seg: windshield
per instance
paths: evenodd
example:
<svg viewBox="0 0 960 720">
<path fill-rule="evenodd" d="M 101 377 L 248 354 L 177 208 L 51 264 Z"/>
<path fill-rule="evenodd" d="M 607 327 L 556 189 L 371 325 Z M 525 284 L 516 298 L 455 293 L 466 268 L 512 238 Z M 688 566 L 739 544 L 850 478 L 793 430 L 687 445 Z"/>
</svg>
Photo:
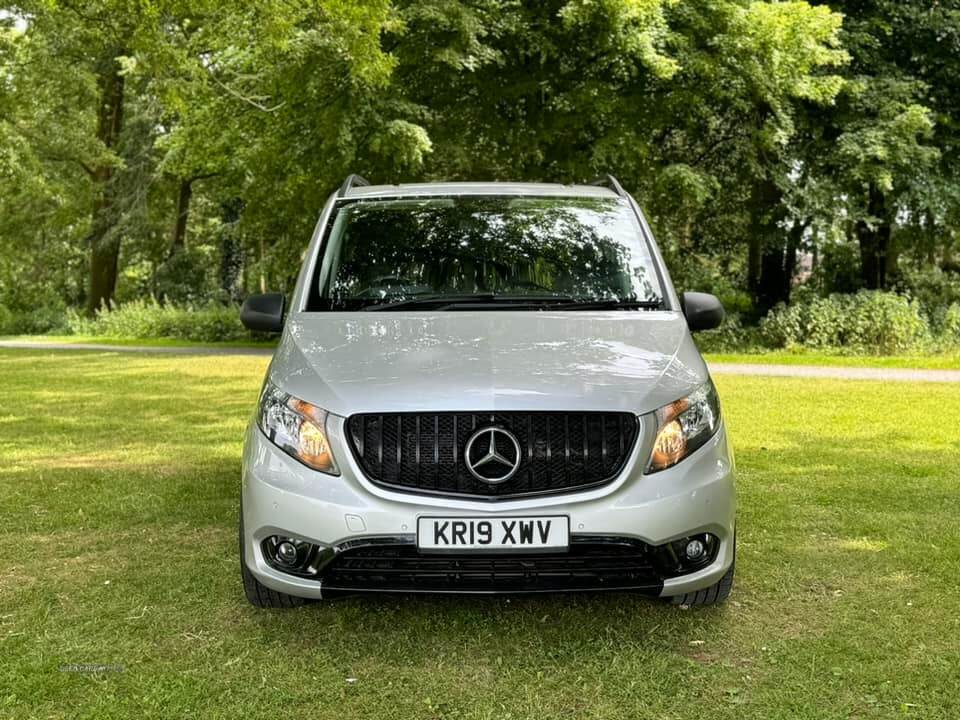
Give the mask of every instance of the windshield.
<svg viewBox="0 0 960 720">
<path fill-rule="evenodd" d="M 524 309 L 562 300 L 577 308 L 593 302 L 620 303 L 650 308 L 662 305 L 663 293 L 652 257 L 631 207 L 623 200 L 612 198 L 478 197 L 474 196 L 357 201 L 336 208 L 324 246 L 324 256 L 314 279 L 308 310 L 360 310 L 374 306 L 394 304 L 415 308 L 419 301 L 458 300 L 493 303 L 495 307 Z"/>
</svg>

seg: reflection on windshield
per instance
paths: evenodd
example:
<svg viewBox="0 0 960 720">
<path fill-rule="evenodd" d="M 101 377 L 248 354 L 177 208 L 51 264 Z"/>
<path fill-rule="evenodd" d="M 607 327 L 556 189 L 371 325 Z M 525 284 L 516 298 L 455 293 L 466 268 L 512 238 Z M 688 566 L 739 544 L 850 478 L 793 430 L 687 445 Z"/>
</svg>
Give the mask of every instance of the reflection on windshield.
<svg viewBox="0 0 960 720">
<path fill-rule="evenodd" d="M 502 197 L 433 198 L 356 202 L 338 208 L 325 247 L 324 258 L 313 287 L 318 290 L 309 310 L 351 310 L 374 304 L 420 298 L 489 295 L 499 297 L 571 298 L 581 300 L 642 301 L 661 302 L 662 293 L 651 257 L 630 207 L 619 199 Z"/>
</svg>

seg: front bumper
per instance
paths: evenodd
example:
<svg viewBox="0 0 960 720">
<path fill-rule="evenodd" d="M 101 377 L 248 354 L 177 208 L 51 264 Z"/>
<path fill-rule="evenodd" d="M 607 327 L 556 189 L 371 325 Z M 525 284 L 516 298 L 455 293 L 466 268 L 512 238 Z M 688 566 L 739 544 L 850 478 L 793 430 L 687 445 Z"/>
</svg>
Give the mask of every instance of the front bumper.
<svg viewBox="0 0 960 720">
<path fill-rule="evenodd" d="M 272 445 L 252 422 L 247 432 L 243 466 L 242 514 L 245 563 L 253 574 L 265 586 L 298 597 L 321 598 L 333 588 L 321 572 L 320 579 L 298 577 L 272 567 L 263 553 L 262 542 L 272 535 L 292 536 L 320 546 L 320 557 L 333 568 L 359 547 L 379 546 L 401 547 L 406 563 L 416 561 L 415 538 L 418 517 L 429 515 L 476 517 L 566 515 L 570 518 L 572 552 L 579 551 L 593 540 L 633 542 L 637 547 L 658 547 L 688 536 L 707 532 L 719 540 L 715 559 L 705 567 L 681 576 L 646 575 L 634 582 L 573 583 L 548 589 L 634 589 L 651 595 L 672 596 L 700 590 L 717 582 L 731 566 L 734 556 L 735 497 L 733 460 L 723 425 L 708 443 L 673 468 L 648 476 L 641 473 L 653 439 L 647 435 L 640 438 L 620 478 L 602 487 L 566 494 L 490 502 L 397 493 L 376 486 L 365 479 L 345 443 L 343 419 L 331 418 L 327 432 L 342 474 L 336 478 L 310 470 Z M 468 586 L 467 592 L 538 591 L 539 585 L 507 583 L 502 587 Z M 373 582 L 362 590 L 418 591 L 412 587 L 391 588 Z M 426 592 L 444 592 L 443 588 L 426 584 Z M 463 561 L 476 565 L 478 558 L 463 554 Z M 589 557 L 581 566 L 589 567 Z"/>
</svg>

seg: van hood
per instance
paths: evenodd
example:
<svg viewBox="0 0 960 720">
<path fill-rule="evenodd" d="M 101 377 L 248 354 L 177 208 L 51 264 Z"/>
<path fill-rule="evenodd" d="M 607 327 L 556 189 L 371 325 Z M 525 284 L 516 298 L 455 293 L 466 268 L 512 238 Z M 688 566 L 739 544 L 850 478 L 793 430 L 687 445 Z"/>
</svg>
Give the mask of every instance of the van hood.
<svg viewBox="0 0 960 720">
<path fill-rule="evenodd" d="M 290 317 L 271 365 L 270 380 L 285 391 L 342 416 L 365 412 L 507 411 L 514 410 L 649 412 L 686 395 L 709 378 L 707 369 L 690 336 L 684 317 L 677 312 L 578 312 L 445 311 L 432 313 L 412 312 L 299 313 Z"/>
</svg>

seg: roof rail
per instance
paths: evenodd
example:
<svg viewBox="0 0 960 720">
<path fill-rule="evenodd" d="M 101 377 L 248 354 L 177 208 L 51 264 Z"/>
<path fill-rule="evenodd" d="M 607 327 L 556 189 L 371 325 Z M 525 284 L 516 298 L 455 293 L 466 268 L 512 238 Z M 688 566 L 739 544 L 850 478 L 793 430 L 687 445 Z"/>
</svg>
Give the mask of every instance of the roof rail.
<svg viewBox="0 0 960 720">
<path fill-rule="evenodd" d="M 588 183 L 589 185 L 609 188 L 615 192 L 618 196 L 623 197 L 628 195 L 618 180 L 612 174 L 605 174 Z"/>
<path fill-rule="evenodd" d="M 353 186 L 368 186 L 371 184 L 366 179 L 356 174 L 349 174 L 340 187 L 337 196 L 342 198 Z"/>
</svg>

